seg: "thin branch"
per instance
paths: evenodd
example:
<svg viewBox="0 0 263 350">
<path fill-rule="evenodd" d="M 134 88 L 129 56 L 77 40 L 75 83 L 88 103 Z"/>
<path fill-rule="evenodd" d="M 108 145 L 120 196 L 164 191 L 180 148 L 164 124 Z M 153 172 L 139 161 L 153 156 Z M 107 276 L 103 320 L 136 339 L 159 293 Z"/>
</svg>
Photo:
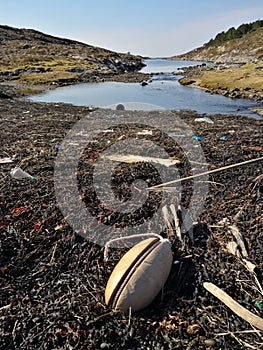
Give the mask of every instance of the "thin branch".
<svg viewBox="0 0 263 350">
<path fill-rule="evenodd" d="M 214 173 L 219 172 L 224 170 L 229 169 L 236 167 L 237 167 L 262 160 L 263 160 L 263 157 L 258 157 L 260 158 L 253 159 L 246 161 L 238 163 L 233 164 L 219 168 L 208 171 L 190 176 L 174 180 L 168 182 L 153 186 L 148 188 L 148 190 L 152 190 L 155 189 L 168 185 L 186 181 L 190 180 L 194 178 L 203 176 Z"/>
<path fill-rule="evenodd" d="M 228 294 L 218 287 L 212 283 L 205 282 L 203 285 L 206 290 L 207 290 L 216 297 L 220 300 L 227 306 L 235 313 L 240 317 L 255 327 L 263 331 L 263 319 L 246 309 L 229 296 Z"/>
</svg>

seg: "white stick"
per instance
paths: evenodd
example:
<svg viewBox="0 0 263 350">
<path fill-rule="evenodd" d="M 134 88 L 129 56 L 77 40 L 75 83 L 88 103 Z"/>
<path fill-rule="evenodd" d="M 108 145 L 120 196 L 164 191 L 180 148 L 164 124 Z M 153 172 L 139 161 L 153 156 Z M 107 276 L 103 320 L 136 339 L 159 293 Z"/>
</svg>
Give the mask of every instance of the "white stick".
<svg viewBox="0 0 263 350">
<path fill-rule="evenodd" d="M 182 178 L 181 178 L 164 183 L 154 186 L 148 188 L 148 190 L 153 190 L 167 185 L 174 184 L 180 182 L 186 181 L 194 178 L 199 177 L 210 174 L 222 171 L 228 169 L 240 166 L 254 162 L 258 161 L 263 160 L 263 156 L 259 158 L 253 159 L 239 163 L 234 164 L 226 166 L 208 171 L 190 176 Z"/>
<path fill-rule="evenodd" d="M 227 306 L 236 314 L 255 327 L 262 331 L 263 331 L 263 319 L 246 309 L 229 296 L 228 294 L 212 283 L 204 282 L 206 283 L 203 283 L 204 288 L 206 289 L 221 301 Z"/>
</svg>

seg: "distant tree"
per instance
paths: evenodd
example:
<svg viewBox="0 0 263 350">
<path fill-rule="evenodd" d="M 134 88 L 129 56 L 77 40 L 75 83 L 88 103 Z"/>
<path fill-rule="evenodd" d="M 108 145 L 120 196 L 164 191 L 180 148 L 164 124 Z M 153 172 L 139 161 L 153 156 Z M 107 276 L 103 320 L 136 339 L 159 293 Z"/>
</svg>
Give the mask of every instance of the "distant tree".
<svg viewBox="0 0 263 350">
<path fill-rule="evenodd" d="M 225 33 L 224 31 L 222 32 L 217 34 L 214 40 L 215 43 L 218 44 L 223 43 L 225 40 Z"/>
<path fill-rule="evenodd" d="M 232 27 L 226 32 L 225 36 L 224 41 L 226 41 L 234 39 L 237 37 L 236 30 L 234 27 Z"/>
<path fill-rule="evenodd" d="M 232 27 L 225 32 L 224 31 L 222 32 L 217 34 L 214 39 L 210 39 L 210 41 L 204 44 L 204 47 L 216 46 L 225 42 L 231 40 L 238 38 L 240 38 L 247 33 L 257 29 L 263 27 L 263 20 L 257 20 L 257 21 L 250 23 L 242 24 L 236 29 Z"/>
</svg>

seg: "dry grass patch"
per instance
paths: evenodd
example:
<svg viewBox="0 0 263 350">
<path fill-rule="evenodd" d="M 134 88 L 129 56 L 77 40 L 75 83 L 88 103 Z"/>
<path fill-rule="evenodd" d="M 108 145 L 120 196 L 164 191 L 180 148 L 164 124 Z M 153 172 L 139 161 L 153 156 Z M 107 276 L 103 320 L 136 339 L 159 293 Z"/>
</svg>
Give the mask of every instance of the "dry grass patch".
<svg viewBox="0 0 263 350">
<path fill-rule="evenodd" d="M 78 81 L 79 77 L 79 75 L 74 73 L 69 73 L 64 71 L 58 70 L 49 72 L 41 73 L 26 73 L 20 74 L 16 79 L 12 78 L 16 83 L 23 84 L 30 84 L 34 85 L 41 84 L 49 84 L 57 82 L 74 82 Z"/>
<path fill-rule="evenodd" d="M 224 89 L 231 90 L 237 88 L 241 90 L 247 90 L 249 89 L 257 91 L 263 95 L 263 69 L 255 69 L 256 65 L 254 64 L 248 64 L 238 68 L 233 68 L 225 69 L 221 71 L 208 71 L 203 73 L 198 83 L 199 86 L 204 88 L 211 89 Z"/>
</svg>

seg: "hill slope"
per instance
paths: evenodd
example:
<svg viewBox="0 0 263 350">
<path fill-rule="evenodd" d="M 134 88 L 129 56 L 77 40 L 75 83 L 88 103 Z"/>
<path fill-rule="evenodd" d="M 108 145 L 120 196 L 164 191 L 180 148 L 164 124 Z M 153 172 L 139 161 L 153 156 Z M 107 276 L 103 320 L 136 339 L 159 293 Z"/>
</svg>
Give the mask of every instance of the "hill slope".
<svg viewBox="0 0 263 350">
<path fill-rule="evenodd" d="M 177 56 L 172 57 L 173 59 L 194 60 L 198 60 L 211 61 L 217 63 L 246 63 L 259 61 L 263 59 L 263 26 L 243 35 L 242 37 L 226 41 L 220 44 L 208 46 L 206 44 L 187 53 Z"/>
<path fill-rule="evenodd" d="M 7 26 L 0 25 L 0 43 L 1 47 L 0 56 L 0 82 L 7 81 L 14 81 L 20 83 L 28 83 L 32 84 L 47 83 L 60 84 L 78 81 L 86 81 L 92 78 L 96 81 L 96 78 L 106 77 L 112 74 L 117 74 L 125 72 L 135 71 L 143 66 L 141 58 L 142 57 L 118 53 L 72 40 L 51 36 L 32 29 L 19 29 Z"/>
<path fill-rule="evenodd" d="M 233 98 L 246 98 L 256 100 L 263 100 L 263 21 L 260 20 L 249 24 L 244 24 L 236 29 L 232 27 L 226 32 L 219 33 L 216 37 L 202 46 L 182 55 L 171 57 L 174 59 L 210 61 L 215 63 L 215 65 L 206 67 L 201 66 L 184 69 L 184 77 L 178 80 L 183 85 L 201 88 L 208 92 L 220 94 Z M 257 112 L 262 114 L 262 111 Z"/>
</svg>

